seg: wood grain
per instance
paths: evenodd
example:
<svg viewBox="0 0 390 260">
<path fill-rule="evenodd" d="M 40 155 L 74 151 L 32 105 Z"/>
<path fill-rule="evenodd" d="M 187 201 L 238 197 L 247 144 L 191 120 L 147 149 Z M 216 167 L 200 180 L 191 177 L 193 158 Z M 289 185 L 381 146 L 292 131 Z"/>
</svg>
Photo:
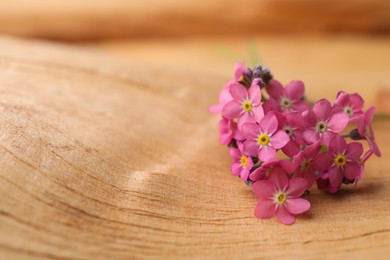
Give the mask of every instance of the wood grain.
<svg viewBox="0 0 390 260">
<path fill-rule="evenodd" d="M 23 0 L 0 1 L 0 33 L 68 41 L 74 41 L 129 37 L 136 38 L 206 36 L 257 35 L 263 33 L 287 33 L 332 34 L 336 33 L 369 34 L 388 34 L 390 30 L 390 23 L 388 18 L 390 13 L 390 5 L 388 1 L 378 0 L 350 0 L 341 2 L 337 0 L 319 0 L 315 1 L 305 0 L 246 0 L 238 2 L 231 0 L 197 1 L 165 0 L 134 1 L 128 0 L 85 0 L 81 1 L 73 0 L 41 0 L 37 1 Z"/>
<path fill-rule="evenodd" d="M 349 185 L 336 195 L 330 195 L 314 190 L 309 198 L 312 207 L 309 213 L 299 216 L 296 225 L 284 227 L 275 220 L 258 220 L 251 215 L 256 201 L 249 189 L 229 173 L 230 160 L 227 149 L 218 144 L 216 123 L 218 119 L 206 113 L 207 106 L 215 101 L 217 92 L 231 74 L 221 75 L 210 73 L 196 74 L 184 68 L 170 69 L 152 65 L 146 66 L 92 50 L 45 43 L 2 38 L 0 44 L 0 259 L 46 258 L 75 259 L 183 258 L 213 259 L 218 258 L 343 258 L 386 258 L 390 252 L 390 217 L 388 213 L 390 202 L 390 165 L 388 159 L 390 154 L 389 119 L 379 118 L 374 122 L 377 135 L 383 153 L 383 159 L 374 158 L 367 166 L 364 178 L 355 189 Z"/>
</svg>

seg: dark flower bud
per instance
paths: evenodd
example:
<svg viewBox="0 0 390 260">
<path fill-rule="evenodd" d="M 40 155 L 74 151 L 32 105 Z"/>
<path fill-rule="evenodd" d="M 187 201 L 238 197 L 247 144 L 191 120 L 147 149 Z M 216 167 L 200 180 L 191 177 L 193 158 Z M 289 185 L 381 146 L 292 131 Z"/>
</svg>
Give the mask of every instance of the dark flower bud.
<svg viewBox="0 0 390 260">
<path fill-rule="evenodd" d="M 365 137 L 361 136 L 358 130 L 359 129 L 354 129 L 350 131 L 349 136 L 352 140 L 361 140 L 366 139 Z"/>
<path fill-rule="evenodd" d="M 261 78 L 264 83 L 267 84 L 268 84 L 270 80 L 272 80 L 273 77 L 269 69 L 260 65 L 255 65 L 255 66 L 253 70 L 253 78 Z"/>
<path fill-rule="evenodd" d="M 240 83 L 246 87 L 249 88 L 251 85 L 253 77 L 253 71 L 251 69 L 247 68 L 246 68 L 244 72 L 242 77 L 240 78 L 239 83 Z"/>
</svg>

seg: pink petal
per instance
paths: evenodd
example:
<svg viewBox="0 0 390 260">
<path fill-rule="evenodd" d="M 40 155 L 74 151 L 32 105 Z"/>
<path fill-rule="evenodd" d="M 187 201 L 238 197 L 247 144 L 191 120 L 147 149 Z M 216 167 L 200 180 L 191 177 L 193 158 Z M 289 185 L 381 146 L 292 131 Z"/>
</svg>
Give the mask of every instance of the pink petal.
<svg viewBox="0 0 390 260">
<path fill-rule="evenodd" d="M 301 101 L 293 103 L 292 108 L 297 111 L 302 112 L 303 112 L 310 109 L 310 105 L 306 102 L 304 101 Z"/>
<path fill-rule="evenodd" d="M 279 206 L 277 209 L 275 214 L 278 220 L 282 223 L 287 225 L 292 224 L 294 223 L 296 219 L 295 218 L 284 206 Z"/>
<path fill-rule="evenodd" d="M 260 122 L 260 121 L 264 116 L 264 111 L 262 106 L 260 105 L 252 107 L 253 117 L 254 117 L 256 122 Z"/>
<path fill-rule="evenodd" d="M 239 129 L 242 129 L 242 126 L 247 123 L 250 123 L 255 124 L 256 122 L 255 118 L 248 112 L 245 112 L 243 113 L 238 117 L 237 126 Z"/>
<path fill-rule="evenodd" d="M 352 106 L 354 110 L 359 111 L 361 111 L 364 105 L 364 101 L 362 97 L 359 94 L 355 93 L 353 94 L 351 94 L 350 97 L 351 106 Z"/>
<path fill-rule="evenodd" d="M 317 156 L 321 148 L 321 143 L 319 142 L 317 142 L 313 144 L 309 146 L 308 146 L 303 150 L 303 154 L 304 154 L 306 158 L 313 158 Z"/>
<path fill-rule="evenodd" d="M 274 173 L 270 175 L 268 180 L 272 181 L 275 185 L 277 189 L 282 190 L 286 190 L 284 189 L 288 187 L 289 181 L 288 176 L 286 172 L 277 172 L 279 173 Z"/>
<path fill-rule="evenodd" d="M 243 110 L 242 106 L 235 100 L 233 100 L 228 103 L 222 108 L 222 116 L 228 119 L 233 119 L 238 117 Z"/>
<path fill-rule="evenodd" d="M 319 153 L 317 157 L 312 161 L 312 167 L 316 170 L 325 170 L 329 168 L 333 163 L 334 157 L 330 151 L 325 151 L 320 153 Z"/>
<path fill-rule="evenodd" d="M 329 150 L 336 154 L 343 153 L 347 147 L 347 143 L 345 139 L 339 135 L 335 135 L 332 141 L 330 142 L 329 146 Z"/>
<path fill-rule="evenodd" d="M 304 94 L 305 88 L 304 89 L 304 84 L 303 82 L 298 80 L 294 80 L 287 84 L 285 88 L 285 91 L 288 97 L 292 100 L 300 100 L 301 98 Z"/>
<path fill-rule="evenodd" d="M 346 152 L 345 154 L 348 160 L 358 160 L 362 154 L 363 152 L 363 145 L 360 143 L 356 142 L 352 142 L 347 145 Z"/>
<path fill-rule="evenodd" d="M 250 169 L 253 167 L 246 166 L 248 167 L 244 167 L 241 172 L 240 174 L 240 178 L 244 181 L 247 181 L 248 179 L 248 175 L 249 177 Z"/>
<path fill-rule="evenodd" d="M 230 148 L 230 155 L 234 161 L 238 161 L 240 160 L 242 155 L 241 153 L 238 149 L 234 148 Z"/>
<path fill-rule="evenodd" d="M 224 106 L 218 105 L 212 105 L 208 107 L 208 111 L 211 113 L 219 115 L 220 113 L 221 115 L 222 107 Z"/>
<path fill-rule="evenodd" d="M 233 83 L 230 87 L 230 93 L 233 98 L 237 101 L 242 101 L 248 98 L 248 93 L 245 87 L 239 83 Z"/>
<path fill-rule="evenodd" d="M 318 142 L 320 138 L 318 133 L 313 129 L 306 129 L 303 133 L 303 137 L 305 141 L 309 144 L 312 144 Z"/>
<path fill-rule="evenodd" d="M 349 179 L 355 179 L 361 175 L 363 169 L 361 165 L 358 162 L 354 161 L 353 162 L 349 162 L 345 164 L 344 169 L 343 175 Z"/>
<path fill-rule="evenodd" d="M 313 111 L 316 115 L 318 120 L 327 120 L 329 117 L 331 113 L 331 105 L 329 101 L 325 99 L 320 99 L 322 100 L 317 101 L 313 108 Z"/>
<path fill-rule="evenodd" d="M 249 156 L 258 156 L 259 146 L 256 141 L 252 140 L 246 140 L 243 145 L 243 150 L 244 154 L 248 155 Z"/>
<path fill-rule="evenodd" d="M 317 122 L 317 117 L 315 113 L 311 110 L 306 111 L 302 112 L 302 116 L 304 121 L 304 125 L 306 128 L 310 128 L 315 126 Z"/>
<path fill-rule="evenodd" d="M 245 138 L 246 137 L 248 139 L 256 139 L 258 136 L 260 132 L 259 126 L 257 124 L 253 123 L 246 123 L 241 127 L 241 131 Z"/>
<path fill-rule="evenodd" d="M 262 119 L 259 124 L 262 131 L 268 134 L 272 134 L 273 133 L 277 130 L 278 124 L 277 118 L 271 113 L 267 113 Z"/>
<path fill-rule="evenodd" d="M 379 148 L 375 141 L 376 140 L 371 139 L 367 139 L 370 149 L 372 150 L 377 157 L 381 157 L 381 153 Z"/>
<path fill-rule="evenodd" d="M 274 79 L 269 82 L 270 83 L 266 86 L 266 90 L 270 97 L 272 97 L 276 99 L 277 101 L 282 96 L 284 92 L 284 88 L 282 84 L 278 81 Z"/>
<path fill-rule="evenodd" d="M 334 167 L 329 168 L 328 172 L 329 176 L 330 185 L 334 187 L 338 187 L 342 182 L 343 177 L 339 170 L 339 167 L 336 166 Z"/>
<path fill-rule="evenodd" d="M 331 116 L 328 122 L 328 129 L 335 133 L 338 133 L 345 129 L 345 128 L 348 124 L 349 120 L 349 118 L 345 113 L 341 112 L 340 113 L 336 113 Z"/>
<path fill-rule="evenodd" d="M 282 150 L 287 156 L 291 158 L 298 154 L 300 151 L 300 147 L 295 141 L 291 140 L 282 148 Z"/>
<path fill-rule="evenodd" d="M 258 180 L 260 181 L 256 181 L 253 185 L 253 192 L 258 198 L 263 199 L 269 198 L 271 200 L 274 195 L 276 190 L 276 186 L 275 185 L 272 181 L 268 180 Z"/>
<path fill-rule="evenodd" d="M 300 214 L 309 210 L 311 205 L 310 206 L 310 202 L 304 199 L 300 198 L 295 198 L 297 199 L 288 199 L 286 203 L 286 209 L 293 214 Z"/>
<path fill-rule="evenodd" d="M 328 131 L 324 133 L 321 138 L 321 143 L 326 146 L 329 146 L 332 141 L 337 134 L 338 136 L 338 134 Z"/>
<path fill-rule="evenodd" d="M 365 112 L 364 117 L 364 121 L 366 125 L 372 124 L 371 123 L 374 116 L 375 110 L 376 112 L 376 107 L 374 106 L 372 106 Z"/>
<path fill-rule="evenodd" d="M 235 81 L 238 81 L 243 74 L 245 70 L 245 64 L 240 62 L 241 63 L 237 63 L 235 66 Z"/>
<path fill-rule="evenodd" d="M 258 156 L 261 161 L 266 161 L 275 157 L 276 151 L 273 147 L 267 146 L 263 146 L 265 147 L 261 147 L 259 151 L 258 149 Z"/>
<path fill-rule="evenodd" d="M 264 200 L 258 202 L 254 211 L 254 215 L 258 218 L 265 219 L 273 217 L 275 214 L 276 207 L 274 202 L 270 200 Z"/>
<path fill-rule="evenodd" d="M 252 84 L 248 91 L 249 95 L 249 99 L 251 100 L 253 105 L 257 105 L 260 104 L 261 98 L 261 91 L 259 86 L 255 84 Z"/>
<path fill-rule="evenodd" d="M 233 175 L 238 176 L 240 175 L 242 170 L 242 166 L 241 163 L 235 162 L 233 163 L 232 163 L 231 167 L 231 171 Z"/>
<path fill-rule="evenodd" d="M 274 147 L 275 149 L 279 149 L 285 146 L 290 140 L 289 136 L 283 131 L 278 131 L 273 135 L 272 135 L 270 139 L 271 139 L 270 142 L 273 148 Z"/>
<path fill-rule="evenodd" d="M 286 193 L 287 191 L 288 196 L 293 198 L 300 197 L 304 192 L 307 186 L 307 180 L 303 179 L 305 178 L 297 177 L 293 177 L 290 181 Z"/>
<path fill-rule="evenodd" d="M 256 181 L 265 179 L 266 175 L 266 169 L 265 169 L 261 167 L 255 170 L 250 174 L 250 178 L 252 181 Z"/>
</svg>

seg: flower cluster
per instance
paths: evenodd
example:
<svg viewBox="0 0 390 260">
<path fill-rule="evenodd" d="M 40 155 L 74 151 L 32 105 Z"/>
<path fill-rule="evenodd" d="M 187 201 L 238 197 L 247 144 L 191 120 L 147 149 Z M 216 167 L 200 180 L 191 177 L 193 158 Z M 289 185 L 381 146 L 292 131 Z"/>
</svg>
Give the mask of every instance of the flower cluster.
<svg viewBox="0 0 390 260">
<path fill-rule="evenodd" d="M 305 88 L 303 81 L 292 81 L 285 86 L 273 78 L 269 70 L 257 64 L 253 69 L 247 68 L 242 64 L 236 64 L 234 80 L 225 85 L 220 93 L 218 105 L 208 107 L 210 112 L 222 116 L 219 125 L 221 143 L 228 146 L 233 160 L 231 167 L 233 175 L 238 176 L 252 188 L 253 192 L 259 199 L 254 213 L 257 218 L 270 218 L 274 216 L 283 224 L 291 224 L 295 222 L 294 215 L 306 212 L 310 207 L 309 201 L 300 197 L 316 183 L 318 188 L 333 193 L 337 192 L 343 184 L 357 183 L 362 177 L 365 163 L 372 155 L 381 156 L 371 125 L 375 110 L 373 106 L 363 111 L 364 100 L 359 94 L 340 91 L 333 103 L 323 98 L 311 105 L 304 97 Z M 369 150 L 364 152 L 363 144 L 357 141 L 364 141 L 368 143 Z M 352 129 L 345 134 L 346 129 Z"/>
</svg>

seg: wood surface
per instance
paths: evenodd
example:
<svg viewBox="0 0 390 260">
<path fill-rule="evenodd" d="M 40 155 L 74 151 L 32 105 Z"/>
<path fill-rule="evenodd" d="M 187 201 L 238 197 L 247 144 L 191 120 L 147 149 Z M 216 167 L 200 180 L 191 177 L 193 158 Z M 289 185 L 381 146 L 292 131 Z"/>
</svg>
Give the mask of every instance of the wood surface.
<svg viewBox="0 0 390 260">
<path fill-rule="evenodd" d="M 390 32 L 390 2 L 385 0 L 319 0 L 315 1 L 307 0 L 244 0 L 240 1 L 228 0 L 199 1 L 161 0 L 136 1 L 130 0 L 35 0 L 16 0 L 8 1 L 2 0 L 0 4 L 0 32 L 15 35 L 71 41 L 91 40 L 111 38 L 115 38 L 185 37 L 197 35 L 207 36 L 256 35 L 260 33 L 299 33 L 320 34 L 324 33 L 383 34 Z"/>
<path fill-rule="evenodd" d="M 390 147 L 388 110 L 385 104 L 380 109 L 382 116 L 375 118 L 374 128 L 384 157 L 371 159 L 366 167 L 363 179 L 356 188 L 347 185 L 336 196 L 314 190 L 309 197 L 312 207 L 308 213 L 298 216 L 297 223 L 292 226 L 283 226 L 275 220 L 260 220 L 253 217 L 253 211 L 256 201 L 250 190 L 229 172 L 230 160 L 227 149 L 218 143 L 217 118 L 207 113 L 207 106 L 215 101 L 219 90 L 232 74 L 231 69 L 224 72 L 210 71 L 200 64 L 186 69 L 184 59 L 179 67 L 150 62 L 141 63 L 141 54 L 135 59 L 118 57 L 119 49 L 111 49 L 106 46 L 75 47 L 1 37 L 0 45 L 0 259 L 35 259 L 48 258 L 69 259 L 190 258 L 205 259 L 228 258 L 286 258 L 309 259 L 316 258 L 386 259 L 390 254 Z M 383 57 L 387 49 L 377 52 L 378 45 L 373 42 L 370 50 L 350 57 L 331 78 L 338 78 L 340 83 L 347 85 L 359 77 L 372 89 L 372 101 L 378 97 L 377 88 L 388 94 L 389 79 L 386 68 L 367 66 L 367 74 L 362 74 L 358 62 L 374 55 L 379 64 L 388 65 Z M 309 77 L 317 82 L 332 82 L 321 70 Z M 308 87 L 308 92 L 325 93 L 330 91 L 325 85 Z M 298 75 L 301 68 L 295 66 L 279 71 L 283 79 L 295 70 Z M 287 65 L 293 61 L 286 58 Z"/>
</svg>

